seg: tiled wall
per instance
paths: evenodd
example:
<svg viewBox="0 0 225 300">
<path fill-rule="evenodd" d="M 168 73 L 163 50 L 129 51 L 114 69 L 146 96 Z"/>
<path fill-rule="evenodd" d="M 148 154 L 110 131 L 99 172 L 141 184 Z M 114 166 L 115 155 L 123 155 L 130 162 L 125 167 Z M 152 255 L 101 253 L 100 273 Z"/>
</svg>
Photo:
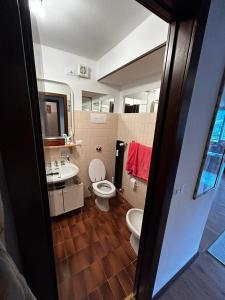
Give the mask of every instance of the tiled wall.
<svg viewBox="0 0 225 300">
<path fill-rule="evenodd" d="M 72 162 L 76 164 L 80 168 L 79 175 L 81 179 L 84 184 L 84 193 L 85 197 L 89 195 L 88 188 L 90 184 L 90 180 L 88 174 L 88 170 L 89 164 L 92 159 L 97 158 L 101 159 L 105 164 L 107 173 L 106 178 L 111 181 L 114 175 L 115 161 L 115 149 L 116 144 L 117 136 L 118 114 L 111 113 L 107 113 L 106 123 L 102 124 L 98 124 L 90 122 L 90 112 L 75 111 L 74 119 L 75 121 L 75 140 L 82 140 L 82 146 L 77 146 L 72 149 L 70 158 Z M 45 160 L 54 160 L 60 158 L 60 150 L 45 150 Z M 96 146 L 100 144 L 102 148 L 102 152 L 96 152 Z"/>
<path fill-rule="evenodd" d="M 90 161 L 94 158 L 100 158 L 105 164 L 107 172 L 107 179 L 111 181 L 113 175 L 114 177 L 115 157 L 115 147 L 117 138 L 128 143 L 133 140 L 152 147 L 155 127 L 156 115 L 151 113 L 141 114 L 125 114 L 107 113 L 107 120 L 105 124 L 97 124 L 90 122 L 90 112 L 75 111 L 75 139 L 83 141 L 82 146 L 77 146 L 72 150 L 71 157 L 71 162 L 75 163 L 80 169 L 79 175 L 84 184 L 85 196 L 89 195 L 88 188 L 90 184 L 90 180 L 88 174 L 88 169 Z M 128 149 L 128 145 L 125 150 L 124 163 L 123 182 L 124 196 L 131 205 L 135 207 L 142 208 L 144 207 L 147 185 L 145 181 L 138 179 L 138 185 L 135 191 L 130 188 L 130 177 L 125 170 Z M 46 150 L 46 160 L 54 160 L 60 158 L 60 150 Z M 96 152 L 96 145 L 102 145 L 102 152 Z"/>
<path fill-rule="evenodd" d="M 156 117 L 155 113 L 143 113 L 141 114 L 119 114 L 118 121 L 118 133 L 117 135 L 118 139 L 125 141 L 129 144 L 132 140 L 148 146 L 152 146 L 153 142 L 155 127 Z M 137 187 L 134 191 L 130 186 L 130 180 L 131 176 L 125 171 L 125 167 L 127 158 L 128 149 L 129 145 L 128 144 L 125 150 L 124 160 L 123 183 L 123 187 L 124 191 L 123 195 L 132 206 L 140 208 L 144 208 L 147 185 L 146 181 L 137 178 Z"/>
<path fill-rule="evenodd" d="M 81 147 L 76 147 L 74 151 L 73 156 L 74 161 L 80 168 L 80 176 L 84 182 L 85 190 L 85 195 L 89 195 L 88 194 L 87 188 L 90 183 L 88 174 L 88 170 L 89 164 L 92 159 L 97 158 L 101 159 L 104 163 L 106 167 L 107 175 L 107 179 L 111 181 L 113 175 L 114 177 L 115 157 L 115 150 L 117 135 L 118 115 L 111 113 L 107 113 L 107 118 L 106 123 L 102 124 L 97 124 L 90 122 L 90 112 L 75 111 L 75 139 L 79 140 L 80 139 L 84 141 Z M 96 146 L 101 144 L 102 148 L 102 152 L 96 152 Z"/>
</svg>

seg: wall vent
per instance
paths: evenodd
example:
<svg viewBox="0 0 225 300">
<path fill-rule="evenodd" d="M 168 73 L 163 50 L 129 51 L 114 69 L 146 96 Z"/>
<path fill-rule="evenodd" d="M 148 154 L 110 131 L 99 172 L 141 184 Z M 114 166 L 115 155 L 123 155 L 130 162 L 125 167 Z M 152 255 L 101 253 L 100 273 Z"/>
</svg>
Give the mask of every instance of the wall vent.
<svg viewBox="0 0 225 300">
<path fill-rule="evenodd" d="M 89 70 L 87 65 L 79 64 L 78 67 L 78 76 L 84 78 L 88 78 L 89 76 Z"/>
</svg>

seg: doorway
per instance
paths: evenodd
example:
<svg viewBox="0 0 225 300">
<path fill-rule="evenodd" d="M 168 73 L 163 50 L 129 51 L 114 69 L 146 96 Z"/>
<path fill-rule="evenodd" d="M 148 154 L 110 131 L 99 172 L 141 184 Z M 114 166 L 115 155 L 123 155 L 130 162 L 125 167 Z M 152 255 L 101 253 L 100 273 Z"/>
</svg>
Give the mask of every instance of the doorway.
<svg viewBox="0 0 225 300">
<path fill-rule="evenodd" d="M 47 0 L 41 4 L 46 16 L 40 16 L 37 10 L 33 10 L 34 0 L 30 0 L 36 71 L 38 79 L 39 101 L 41 116 L 48 193 L 55 265 L 56 270 L 59 299 L 97 297 L 123 299 L 133 294 L 136 268 L 147 188 L 158 108 L 160 89 L 168 28 L 168 24 L 134 1 L 114 1 L 102 0 L 94 4 L 95 11 L 99 11 L 98 18 L 92 14 L 93 7 L 88 0 L 86 8 L 78 1 L 66 4 L 55 2 L 54 10 Z M 106 17 L 113 20 L 118 15 L 119 7 L 124 17 L 116 25 L 108 23 L 107 34 L 101 31 L 101 25 Z M 61 29 L 65 38 L 63 44 L 59 33 L 57 12 L 63 9 Z M 101 36 L 101 45 L 95 45 L 92 51 L 88 51 L 93 34 L 97 40 Z M 146 45 L 143 33 L 148 29 L 155 34 Z M 125 48 L 123 57 L 111 57 L 113 52 L 120 53 L 121 44 Z M 76 19 L 77 9 L 82 16 L 87 27 L 83 28 L 81 22 Z M 64 100 L 59 104 L 58 97 L 64 94 Z M 71 18 L 71 26 L 67 27 L 67 18 Z M 78 41 L 71 44 L 71 38 Z M 133 53 L 126 55 L 132 49 Z M 80 30 L 73 30 L 80 26 Z M 93 22 L 96 28 L 91 27 Z M 134 148 L 136 155 L 132 154 Z"/>
<path fill-rule="evenodd" d="M 34 139 L 31 141 L 36 141 L 33 146 L 38 148 L 38 152 L 32 151 L 30 152 L 36 154 L 41 162 L 38 169 L 36 164 L 37 174 L 37 179 L 39 190 L 43 197 L 37 198 L 37 206 L 40 198 L 45 199 L 44 209 L 43 207 L 44 213 L 40 213 L 41 209 L 40 211 L 36 210 L 35 214 L 40 214 L 44 220 L 44 224 L 48 224 L 47 217 L 48 207 L 46 203 L 47 198 L 46 183 L 44 179 L 45 173 L 44 175 L 43 153 L 41 149 L 41 142 L 40 127 L 39 114 L 37 106 L 37 98 L 35 78 L 34 71 L 33 56 L 31 42 L 31 37 L 29 27 L 24 25 L 29 25 L 29 19 L 28 8 L 26 2 L 25 5 L 21 1 L 20 5 L 20 9 L 22 22 L 22 30 L 24 42 L 24 54 L 22 51 L 20 46 L 20 52 L 18 51 L 17 55 L 21 54 L 22 56 L 25 55 L 25 59 L 29 62 L 27 65 L 27 71 L 31 76 L 28 77 L 28 83 L 30 87 L 30 92 L 29 97 L 23 100 L 25 101 L 27 99 L 27 103 L 30 103 L 30 99 L 33 99 L 32 105 L 30 107 L 28 104 L 26 113 L 29 114 L 28 107 L 32 112 L 33 118 L 28 119 L 34 128 L 34 132 L 29 132 L 30 136 L 35 133 L 36 140 Z M 152 287 L 154 280 L 154 271 L 151 276 L 146 276 L 149 271 L 146 274 L 144 270 L 145 268 L 143 263 L 143 259 L 147 260 L 149 254 L 153 256 L 157 251 L 157 256 L 160 251 L 155 249 L 156 241 L 157 232 L 160 218 L 160 213 L 162 208 L 161 204 L 164 202 L 159 200 L 160 206 L 156 212 L 155 217 L 158 217 L 158 221 L 153 223 L 155 224 L 151 230 L 153 230 L 155 234 L 149 235 L 147 228 L 150 224 L 146 222 L 146 217 L 144 217 L 144 223 L 143 236 L 145 240 L 141 241 L 142 253 L 139 255 L 140 261 L 136 278 L 137 278 L 137 282 L 135 292 L 137 296 L 143 299 L 147 298 Z M 156 125 L 157 131 L 159 135 L 155 144 L 157 147 L 162 142 L 162 138 L 161 131 L 163 128 L 162 123 L 166 121 L 165 117 L 167 110 L 165 110 L 165 101 L 169 100 L 169 93 L 167 93 L 168 89 L 168 77 L 170 80 L 173 73 L 171 69 L 170 62 L 175 60 L 176 56 L 174 42 L 176 38 L 176 44 L 183 43 L 182 38 L 180 41 L 179 31 L 186 28 L 192 38 L 195 33 L 191 30 L 192 26 L 185 26 L 182 28 L 181 24 L 179 24 L 179 27 L 174 23 L 170 30 L 169 41 L 167 48 L 167 56 L 166 56 L 170 61 L 166 60 L 164 68 L 163 86 L 164 88 L 161 94 L 162 99 L 164 95 L 164 101 L 160 103 L 161 109 L 159 106 L 159 111 L 161 114 Z M 45 294 L 40 294 L 43 293 L 43 289 L 37 288 L 40 283 L 35 282 L 33 275 L 32 277 L 32 272 L 29 272 L 30 265 L 29 260 L 29 256 L 25 265 L 26 272 L 28 276 L 27 277 L 29 280 L 32 287 L 37 294 L 43 299 L 46 297 L 46 294 L 48 291 L 50 296 L 51 294 L 50 289 L 44 288 Z M 164 9 L 159 9 L 157 6 L 149 4 L 149 8 L 150 8 L 159 15 L 164 16 L 164 19 L 171 22 L 176 19 L 172 13 L 170 14 Z M 44 254 L 45 251 L 43 249 L 43 257 L 45 256 L 45 258 L 50 257 L 49 251 L 51 255 L 51 247 L 49 242 L 51 241 L 50 235 L 47 229 L 47 234 L 41 235 L 45 237 L 48 242 L 46 244 L 46 256 Z M 6 151 L 3 152 L 7 171 L 8 169 L 8 184 L 11 180 L 11 186 L 13 186 L 13 178 L 9 179 L 9 165 L 7 165 L 8 159 L 6 159 L 10 157 L 10 152 L 6 153 Z M 18 226 L 18 230 L 21 234 L 18 236 L 22 237 L 22 231 L 24 236 L 29 232 L 22 230 L 26 227 L 25 223 L 21 223 L 19 219 L 20 215 L 19 213 L 17 217 L 18 225 L 20 222 L 20 226 Z M 153 156 L 153 165 L 152 170 L 156 169 L 156 166 L 159 162 L 159 157 L 162 153 L 156 155 L 156 152 Z M 17 206 L 18 208 L 18 213 L 22 211 L 19 208 L 16 203 L 16 195 L 12 193 L 12 200 L 14 207 L 14 211 Z M 175 112 L 176 118 L 173 118 L 174 122 L 171 126 L 175 129 L 178 122 L 179 124 L 179 113 L 177 116 Z M 147 197 L 151 196 L 150 195 L 151 189 L 155 186 L 157 186 L 155 180 L 151 184 L 153 185 L 149 187 Z M 146 238 L 150 237 L 154 240 L 149 241 L 147 248 L 151 245 L 150 249 L 145 248 L 146 244 Z M 27 246 L 26 243 L 21 243 L 21 249 L 24 249 L 23 254 L 27 253 L 25 250 Z M 143 274 L 145 278 L 150 280 L 150 285 L 146 285 L 144 282 L 142 274 Z M 49 262 L 49 274 L 53 275 L 54 272 L 51 271 L 53 266 Z M 157 264 L 157 259 L 155 260 L 151 260 L 155 262 L 150 266 L 156 268 Z M 9 139 L 5 136 L 4 142 L 7 147 Z M 189 42 L 186 49 L 189 54 L 190 52 L 190 45 Z M 193 9 L 189 10 L 187 8 L 186 12 L 188 11 L 191 17 L 190 11 L 193 13 Z M 151 197 L 153 202 L 150 204 L 154 206 L 154 198 L 156 197 Z M 17 10 L 11 11 L 13 17 Z M 164 76 L 166 75 L 166 71 L 169 72 L 170 77 Z M 31 198 L 27 196 L 23 199 L 26 204 L 26 199 Z M 180 73 L 184 72 L 184 68 L 178 69 L 182 72 Z M 145 296 L 141 296 L 141 292 L 145 292 Z M 32 215 L 32 211 L 31 209 L 27 211 Z M 166 173 L 164 173 L 164 180 L 166 180 Z M 141 287 L 143 283 L 145 287 L 144 290 Z M 184 16 L 184 13 L 181 12 L 180 16 Z M 22 58 L 18 60 L 22 63 L 23 59 Z M 26 88 L 26 84 L 23 86 L 25 91 Z M 52 283 L 52 292 L 53 290 L 54 283 Z M 18 33 L 18 37 L 21 37 L 21 34 Z M 164 191 L 161 191 L 161 198 Z M 19 39 L 14 41 L 19 43 Z M 172 55 L 169 59 L 170 51 Z M 156 171 L 151 171 L 152 175 Z M 145 255 L 145 251 L 147 251 L 148 255 Z M 176 101 L 180 99 L 175 97 Z M 29 152 L 25 151 L 28 155 L 29 157 Z M 29 165 L 27 165 L 27 170 L 29 169 Z M 49 261 L 52 262 L 51 258 L 49 258 Z M 170 142 L 174 141 L 171 138 Z M 34 119 L 37 123 L 35 125 Z M 148 207 L 146 207 L 147 211 L 148 213 Z M 42 239 L 40 233 L 40 240 Z M 145 6 L 148 5 L 144 2 Z M 18 50 L 18 47 L 14 48 Z M 184 78 L 181 75 L 180 78 Z M 193 83 L 193 77 L 191 82 Z M 153 177 L 157 179 L 157 176 Z M 29 221 L 29 218 L 25 219 Z M 47 297 L 51 299 L 51 296 Z M 15 8 L 17 7 L 15 3 Z M 36 159 L 33 157 L 34 161 Z M 164 181 L 165 185 L 166 187 L 166 183 Z M 160 238 L 162 241 L 162 236 Z M 171 87 L 170 93 L 172 89 Z M 41 263 L 40 268 L 41 270 Z M 204 27 L 203 29 L 204 33 Z M 168 104 L 167 106 L 168 110 Z M 4 118 L 1 119 L 4 120 Z M 170 167 L 170 165 L 167 166 Z M 185 65 L 186 67 L 186 62 Z M 25 81 L 26 83 L 26 78 Z M 7 88 L 7 83 L 6 86 Z M 177 84 L 176 87 L 177 89 Z M 174 102 L 173 105 L 174 107 Z M 176 107 L 179 108 L 181 107 Z M 165 168 L 165 163 L 164 166 Z M 40 167 L 41 164 L 41 169 Z M 35 182 L 34 185 L 35 187 Z M 40 219 L 41 221 L 41 216 Z M 168 196 L 169 199 L 169 195 Z M 151 269 L 152 272 L 152 268 Z"/>
</svg>

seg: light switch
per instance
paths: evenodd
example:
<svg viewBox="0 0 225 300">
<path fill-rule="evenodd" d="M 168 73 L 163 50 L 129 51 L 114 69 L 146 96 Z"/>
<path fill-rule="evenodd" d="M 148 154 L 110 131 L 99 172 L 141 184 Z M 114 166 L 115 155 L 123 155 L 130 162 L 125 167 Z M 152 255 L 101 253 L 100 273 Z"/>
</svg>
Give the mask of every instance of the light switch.
<svg viewBox="0 0 225 300">
<path fill-rule="evenodd" d="M 173 194 L 174 196 L 183 195 L 185 190 L 186 185 L 184 184 L 179 187 L 174 189 L 174 193 Z"/>
</svg>

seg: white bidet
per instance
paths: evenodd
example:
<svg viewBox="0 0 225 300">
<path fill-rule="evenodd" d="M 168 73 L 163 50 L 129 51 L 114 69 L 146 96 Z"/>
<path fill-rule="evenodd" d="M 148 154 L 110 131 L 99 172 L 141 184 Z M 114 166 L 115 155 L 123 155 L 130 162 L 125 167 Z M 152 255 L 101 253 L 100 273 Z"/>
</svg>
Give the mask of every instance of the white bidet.
<svg viewBox="0 0 225 300">
<path fill-rule="evenodd" d="M 142 222 L 143 218 L 143 214 L 144 210 L 136 208 L 133 208 L 129 210 L 126 215 L 126 222 L 129 229 L 131 231 L 130 242 L 131 245 L 136 254 L 138 254 L 139 244 L 141 232 Z"/>
</svg>

